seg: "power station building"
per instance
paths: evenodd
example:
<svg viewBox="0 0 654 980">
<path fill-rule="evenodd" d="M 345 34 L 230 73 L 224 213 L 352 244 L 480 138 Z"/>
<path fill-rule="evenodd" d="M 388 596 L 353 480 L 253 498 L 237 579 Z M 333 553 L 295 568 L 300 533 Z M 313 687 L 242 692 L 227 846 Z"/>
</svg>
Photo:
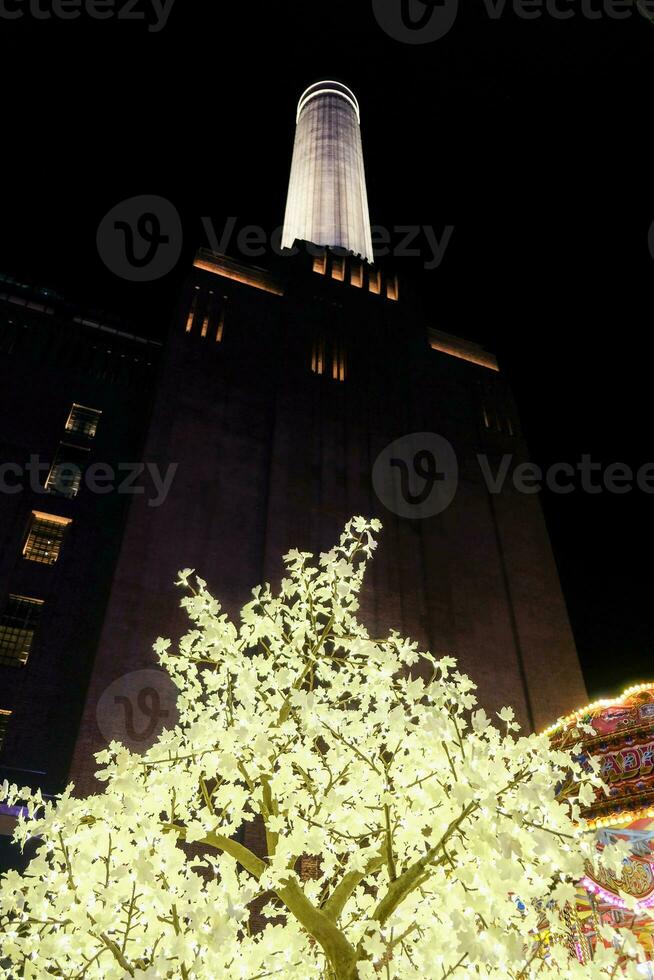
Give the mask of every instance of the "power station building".
<svg viewBox="0 0 654 980">
<path fill-rule="evenodd" d="M 385 529 L 364 586 L 360 616 L 375 636 L 396 628 L 436 654 L 452 653 L 478 684 L 481 702 L 491 711 L 509 703 L 526 729 L 540 729 L 587 698 L 554 561 L 538 498 L 518 492 L 508 480 L 499 494 L 490 492 L 477 458 L 483 453 L 493 471 L 507 452 L 518 463 L 528 458 L 514 402 L 494 356 L 475 344 L 444 333 L 436 317 L 427 315 L 396 269 L 373 260 L 357 100 L 343 84 L 329 81 L 311 86 L 300 99 L 283 238 L 286 253 L 271 257 L 266 269 L 203 249 L 196 256 L 160 357 L 150 399 L 142 460 L 162 472 L 177 467 L 164 502 L 155 507 L 147 494 L 131 496 L 124 526 L 117 518 L 111 546 L 118 554 L 97 593 L 102 609 L 72 704 L 86 688 L 85 707 L 69 720 L 77 734 L 70 772 L 79 792 L 96 790 L 93 755 L 112 737 L 122 739 L 145 703 L 160 727 L 170 718 L 163 677 L 159 688 L 152 644 L 158 635 L 178 637 L 188 626 L 174 583 L 179 568 L 194 567 L 234 617 L 258 582 L 280 580 L 283 554 L 293 547 L 316 553 L 331 548 L 349 516 L 380 516 Z M 43 665 L 30 684 L 20 679 L 47 662 L 54 628 L 43 613 L 27 661 L 0 668 L 0 710 L 11 710 L 2 762 L 7 768 L 23 766 L 21 748 L 49 668 Z M 44 576 L 28 588 L 20 577 L 29 564 L 30 513 L 37 511 L 75 522 L 74 501 L 23 498 L 3 513 L 2 602 L 15 595 L 45 596 Z M 451 447 L 457 468 L 449 506 L 430 509 L 420 505 L 429 476 L 442 480 L 444 461 L 432 452 L 433 469 L 421 469 L 435 437 Z M 102 411 L 97 437 L 122 409 L 87 385 L 78 396 L 74 383 L 66 391 L 67 401 Z M 90 523 L 80 536 L 97 534 L 103 502 L 81 487 L 78 504 Z M 35 741 L 28 761 L 35 770 L 50 764 L 46 742 L 57 739 L 58 707 L 50 727 L 41 724 L 42 756 Z M 85 610 L 69 588 L 58 614 L 66 625 L 85 622 Z M 49 425 L 54 439 L 55 416 L 34 424 L 21 443 L 26 451 Z M 51 783 L 67 779 L 68 761 L 60 758 Z M 66 644 L 68 669 L 81 652 L 72 640 Z M 53 578 L 45 602 L 59 602 Z M 118 691 L 112 712 L 107 709 L 107 692 Z M 9 636 L 0 621 L 0 653 Z M 28 693 L 11 701 L 18 684 Z M 148 727 L 147 742 L 157 733 L 155 724 Z"/>
</svg>

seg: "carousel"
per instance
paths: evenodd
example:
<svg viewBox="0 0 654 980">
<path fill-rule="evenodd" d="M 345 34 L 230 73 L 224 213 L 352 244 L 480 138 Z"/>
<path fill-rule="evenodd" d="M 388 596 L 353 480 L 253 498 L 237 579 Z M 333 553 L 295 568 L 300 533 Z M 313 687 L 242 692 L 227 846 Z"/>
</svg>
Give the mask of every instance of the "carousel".
<svg viewBox="0 0 654 980">
<path fill-rule="evenodd" d="M 580 962 L 587 963 L 592 959 L 600 925 L 630 928 L 636 933 L 650 960 L 654 960 L 654 923 L 650 917 L 654 903 L 654 682 L 629 688 L 618 699 L 598 701 L 576 711 L 546 731 L 556 749 L 569 749 L 580 745 L 582 752 L 598 760 L 607 793 L 598 791 L 594 802 L 581 812 L 595 831 L 599 850 L 616 839 L 629 841 L 631 856 L 625 863 L 620 878 L 605 871 L 598 875 L 589 866 L 582 881 L 576 906 L 567 905 L 563 913 L 569 943 Z M 644 969 L 644 976 L 654 976 L 649 963 Z M 578 728 L 580 724 L 589 726 L 592 732 Z"/>
</svg>

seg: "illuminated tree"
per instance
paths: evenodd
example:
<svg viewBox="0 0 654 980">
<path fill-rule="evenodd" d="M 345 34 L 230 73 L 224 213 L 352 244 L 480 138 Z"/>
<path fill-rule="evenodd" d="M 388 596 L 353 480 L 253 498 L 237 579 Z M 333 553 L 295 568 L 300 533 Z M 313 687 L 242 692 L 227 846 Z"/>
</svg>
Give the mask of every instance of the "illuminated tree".
<svg viewBox="0 0 654 980">
<path fill-rule="evenodd" d="M 590 969 L 569 958 L 565 944 L 555 945 L 546 958 L 536 930 L 547 902 L 571 900 L 586 859 L 595 859 L 592 836 L 585 831 L 577 803 L 588 799 L 598 779 L 564 753 L 552 751 L 545 736 L 520 737 L 511 708 L 500 711 L 498 729 L 476 705 L 474 686 L 449 657 L 437 660 L 397 634 L 373 640 L 355 617 L 363 574 L 380 523 L 357 518 L 348 524 L 338 546 L 315 562 L 311 555 L 292 551 L 286 558 L 287 576 L 276 596 L 268 585 L 255 589 L 238 627 L 229 621 L 202 581 L 187 569 L 178 578 L 193 627 L 174 652 L 166 639 L 154 646 L 178 689 L 179 723 L 141 757 L 115 742 L 97 756 L 104 793 L 76 800 L 70 787 L 55 804 L 5 784 L 0 795 L 9 805 L 26 800 L 28 812 L 15 833 L 20 845 L 35 836 L 42 842 L 24 874 L 6 873 L 0 892 L 0 957 L 9 977 L 124 978 L 329 978 L 526 978 L 551 973 L 567 977 L 639 976 L 636 960 L 641 954 L 630 932 L 606 936 Z M 243 845 L 242 827 L 256 818 L 265 824 L 266 852 L 258 855 Z M 251 903 L 265 894 L 265 929 L 251 930 Z M 572 776 L 577 796 L 557 803 L 556 786 Z M 605 849 L 603 861 L 619 865 L 625 855 L 617 845 Z M 313 856 L 314 875 L 305 881 L 300 873 L 303 856 Z"/>
</svg>

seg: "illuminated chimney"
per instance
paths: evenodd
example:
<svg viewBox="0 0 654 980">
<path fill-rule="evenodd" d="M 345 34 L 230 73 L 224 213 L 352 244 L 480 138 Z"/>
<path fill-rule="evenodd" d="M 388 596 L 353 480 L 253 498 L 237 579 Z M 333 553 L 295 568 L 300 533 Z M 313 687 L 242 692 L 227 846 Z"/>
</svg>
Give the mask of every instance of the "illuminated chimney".
<svg viewBox="0 0 654 980">
<path fill-rule="evenodd" d="M 320 246 L 340 247 L 373 262 L 373 253 L 360 128 L 360 114 L 358 102 L 351 90 L 339 82 L 323 81 L 310 86 L 303 94 L 298 102 L 296 133 L 282 240 L 282 246 L 291 248 L 295 241 L 304 240 Z"/>
</svg>

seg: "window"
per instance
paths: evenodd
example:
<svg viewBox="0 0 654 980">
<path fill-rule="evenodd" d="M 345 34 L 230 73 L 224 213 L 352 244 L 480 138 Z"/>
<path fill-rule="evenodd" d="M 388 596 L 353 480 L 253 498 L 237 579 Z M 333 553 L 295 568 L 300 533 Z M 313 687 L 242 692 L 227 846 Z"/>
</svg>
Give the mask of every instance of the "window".
<svg viewBox="0 0 654 980">
<path fill-rule="evenodd" d="M 221 343 L 223 339 L 225 322 L 225 314 L 223 309 L 219 314 L 217 326 L 215 339 L 216 343 Z"/>
<path fill-rule="evenodd" d="M 69 498 L 75 497 L 80 489 L 82 471 L 88 457 L 88 450 L 83 448 L 61 443 L 58 449 L 44 487 L 50 492 Z"/>
<path fill-rule="evenodd" d="M 343 257 L 339 256 L 334 256 L 332 264 L 332 278 L 338 281 L 344 281 L 345 277 L 345 262 Z"/>
<path fill-rule="evenodd" d="M 48 565 L 54 565 L 59 557 L 65 531 L 71 520 L 54 515 L 33 511 L 28 535 L 23 551 L 23 557 L 29 560 Z"/>
<path fill-rule="evenodd" d="M 325 274 L 327 266 L 327 254 L 325 253 L 314 256 L 313 267 L 313 271 L 319 274 Z"/>
<path fill-rule="evenodd" d="M 343 341 L 336 339 L 331 340 L 327 343 L 324 335 L 319 335 L 313 340 L 311 359 L 311 371 L 317 375 L 330 374 L 333 380 L 344 381 L 347 373 L 347 363 L 346 350 Z"/>
<path fill-rule="evenodd" d="M 500 399 L 500 404 L 498 407 L 498 397 L 487 387 L 484 399 L 481 404 L 481 409 L 484 426 L 486 430 L 493 431 L 507 435 L 512 438 L 516 436 L 515 426 L 511 417 Z"/>
<path fill-rule="evenodd" d="M 317 855 L 301 855 L 299 865 L 300 863 L 299 871 L 300 877 L 303 882 L 321 877 L 321 858 Z"/>
<path fill-rule="evenodd" d="M 399 297 L 399 284 L 397 275 L 393 275 L 387 279 L 386 288 L 386 294 L 388 299 L 395 301 L 397 301 Z"/>
<path fill-rule="evenodd" d="M 376 294 L 381 294 L 381 274 L 380 270 L 371 270 L 369 272 L 369 276 L 368 283 L 370 292 Z"/>
<path fill-rule="evenodd" d="M 190 306 L 185 329 L 186 333 L 190 333 L 193 328 L 197 308 L 198 296 L 198 291 L 199 287 L 195 285 L 195 292 Z"/>
<path fill-rule="evenodd" d="M 9 722 L 12 712 L 7 710 L 0 709 L 0 751 L 3 745 L 7 730 Z"/>
<path fill-rule="evenodd" d="M 351 285 L 360 288 L 363 286 L 363 267 L 361 262 L 353 262 L 350 274 L 350 281 Z"/>
<path fill-rule="evenodd" d="M 66 431 L 80 434 L 89 438 L 95 437 L 98 425 L 102 411 L 91 408 L 74 403 L 72 407 L 65 427 Z"/>
<path fill-rule="evenodd" d="M 335 341 L 332 354 L 332 379 L 343 382 L 346 376 L 346 355 L 344 346 L 342 342 Z"/>
<path fill-rule="evenodd" d="M 23 665 L 27 662 L 44 601 L 20 596 L 10 595 L 4 611 L 0 617 L 0 664 L 15 666 Z"/>
<path fill-rule="evenodd" d="M 224 333 L 225 319 L 226 295 L 222 300 L 215 295 L 212 289 L 207 293 L 196 291 L 192 300 L 186 324 L 186 333 L 192 333 L 198 324 L 200 328 L 200 339 L 211 338 L 217 343 L 222 342 Z"/>
<path fill-rule="evenodd" d="M 314 373 L 322 375 L 324 371 L 325 359 L 325 340 L 323 336 L 319 336 L 314 339 L 312 350 L 311 370 Z"/>
</svg>

